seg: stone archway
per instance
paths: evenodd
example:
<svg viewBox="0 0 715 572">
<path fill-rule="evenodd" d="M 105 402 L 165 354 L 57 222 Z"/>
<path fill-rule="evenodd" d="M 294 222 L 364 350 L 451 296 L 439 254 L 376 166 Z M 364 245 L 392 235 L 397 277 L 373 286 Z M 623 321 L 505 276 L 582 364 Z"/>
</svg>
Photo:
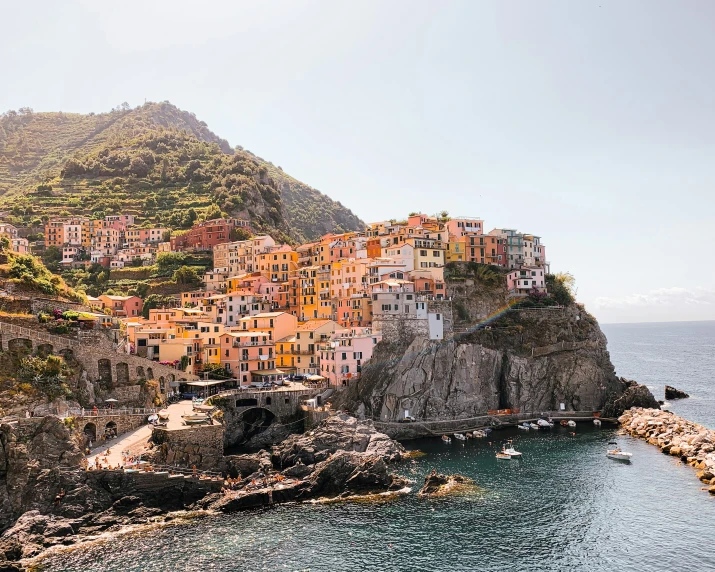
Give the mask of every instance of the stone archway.
<svg viewBox="0 0 715 572">
<path fill-rule="evenodd" d="M 150 367 L 148 367 L 146 371 L 147 371 L 147 379 L 151 380 L 154 379 L 153 369 Z"/>
<path fill-rule="evenodd" d="M 97 439 L 97 433 L 96 426 L 93 422 L 89 422 L 84 426 L 83 430 L 83 434 L 87 443 L 95 443 Z"/>
<path fill-rule="evenodd" d="M 111 385 L 112 381 L 112 365 L 109 359 L 102 358 L 98 360 L 98 373 L 100 382 L 106 383 Z"/>
<path fill-rule="evenodd" d="M 273 423 L 276 418 L 275 414 L 268 409 L 261 407 L 254 407 L 244 411 L 239 415 L 241 424 L 243 425 L 242 439 L 247 442 L 252 437 L 264 431 Z"/>
<path fill-rule="evenodd" d="M 142 380 L 146 379 L 146 378 L 143 366 L 137 366 L 136 369 L 136 374 L 138 379 Z"/>
<path fill-rule="evenodd" d="M 32 353 L 33 345 L 32 347 L 32 342 L 30 339 L 22 338 L 16 338 L 8 341 L 8 351 L 11 352 L 24 353 L 28 354 Z"/>
<path fill-rule="evenodd" d="M 45 343 L 37 346 L 36 351 L 38 357 L 45 358 L 53 353 L 53 347 L 50 343 Z"/>
<path fill-rule="evenodd" d="M 116 384 L 122 386 L 130 384 L 129 370 L 128 363 L 121 362 L 116 364 L 115 368 L 116 370 Z"/>
<path fill-rule="evenodd" d="M 63 358 L 66 362 L 70 362 L 74 361 L 74 354 L 73 350 L 69 348 L 67 348 L 59 350 L 58 354 L 63 357 Z"/>
<path fill-rule="evenodd" d="M 105 426 L 104 435 L 105 439 L 110 439 L 114 437 L 118 434 L 118 430 L 116 422 L 110 420 Z"/>
</svg>

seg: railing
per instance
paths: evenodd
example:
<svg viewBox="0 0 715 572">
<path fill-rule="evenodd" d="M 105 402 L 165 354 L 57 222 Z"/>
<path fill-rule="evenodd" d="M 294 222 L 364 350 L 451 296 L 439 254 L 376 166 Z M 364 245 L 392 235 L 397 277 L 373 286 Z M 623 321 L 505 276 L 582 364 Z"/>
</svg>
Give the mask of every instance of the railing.
<svg viewBox="0 0 715 572">
<path fill-rule="evenodd" d="M 75 417 L 80 416 L 84 417 L 107 416 L 136 415 L 150 415 L 157 412 L 157 408 L 105 408 L 99 409 L 73 408 L 69 408 L 63 417 Z"/>
<path fill-rule="evenodd" d="M 256 341 L 242 342 L 234 341 L 233 347 L 252 347 L 269 345 L 273 345 L 273 340 L 265 340 L 263 341 Z"/>
</svg>

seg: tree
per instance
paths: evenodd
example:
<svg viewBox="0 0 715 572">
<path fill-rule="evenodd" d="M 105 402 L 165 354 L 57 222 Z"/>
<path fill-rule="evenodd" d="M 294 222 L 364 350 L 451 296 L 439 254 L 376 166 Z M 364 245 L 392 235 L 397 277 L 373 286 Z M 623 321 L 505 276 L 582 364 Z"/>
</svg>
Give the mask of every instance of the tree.
<svg viewBox="0 0 715 572">
<path fill-rule="evenodd" d="M 158 254 L 156 262 L 158 273 L 162 275 L 168 275 L 172 273 L 182 266 L 183 266 L 186 259 L 186 255 L 179 252 L 163 252 Z"/>
<path fill-rule="evenodd" d="M 575 300 L 575 278 L 569 273 L 560 273 L 556 274 L 547 274 L 545 278 L 548 294 L 559 304 L 565 306 L 572 304 Z"/>
<path fill-rule="evenodd" d="M 46 266 L 51 269 L 56 268 L 58 263 L 62 260 L 62 254 L 60 250 L 57 246 L 49 246 L 42 255 L 42 259 L 45 265 Z"/>
<path fill-rule="evenodd" d="M 230 234 L 231 241 L 241 241 L 250 239 L 252 237 L 251 233 L 247 230 L 243 228 L 233 228 Z"/>
<path fill-rule="evenodd" d="M 199 276 L 194 267 L 186 266 L 182 266 L 174 272 L 172 280 L 177 284 L 186 285 L 198 285 L 201 281 Z"/>
<path fill-rule="evenodd" d="M 149 294 L 144 300 L 142 311 L 142 316 L 148 320 L 150 310 L 160 308 L 171 307 L 175 307 L 176 303 L 176 299 L 172 296 L 157 294 Z"/>
<path fill-rule="evenodd" d="M 129 169 L 131 174 L 135 175 L 137 177 L 146 177 L 149 172 L 149 168 L 147 164 L 139 157 L 133 157 L 131 160 Z"/>
</svg>

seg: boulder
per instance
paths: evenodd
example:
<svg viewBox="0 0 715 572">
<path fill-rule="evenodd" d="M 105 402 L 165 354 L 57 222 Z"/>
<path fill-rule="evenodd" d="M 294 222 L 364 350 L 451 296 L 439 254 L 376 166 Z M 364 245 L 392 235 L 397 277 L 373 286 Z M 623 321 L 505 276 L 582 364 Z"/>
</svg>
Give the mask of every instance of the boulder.
<svg viewBox="0 0 715 572">
<path fill-rule="evenodd" d="M 666 401 L 670 400 L 688 398 L 689 396 L 688 394 L 669 385 L 665 385 L 665 397 Z"/>
<path fill-rule="evenodd" d="M 619 395 L 608 401 L 604 407 L 602 413 L 603 417 L 612 418 L 619 417 L 627 410 L 633 408 L 646 408 L 659 409 L 659 404 L 647 387 L 630 380 L 621 379 L 627 388 Z"/>
<path fill-rule="evenodd" d="M 449 475 L 438 474 L 433 472 L 425 477 L 425 483 L 418 493 L 418 496 L 423 497 L 441 496 L 453 491 L 461 486 L 472 485 L 473 481 L 465 476 L 457 474 Z"/>
<path fill-rule="evenodd" d="M 354 417 L 344 414 L 337 414 L 326 419 L 315 428 L 307 433 L 299 435 L 292 435 L 279 444 L 273 447 L 272 456 L 273 465 L 279 468 L 287 468 L 299 461 L 307 465 L 318 463 L 327 460 L 330 455 L 338 451 L 366 452 L 386 459 L 390 461 L 399 460 L 405 451 L 404 447 L 384 434 L 377 431 L 371 421 L 359 421 Z"/>
</svg>

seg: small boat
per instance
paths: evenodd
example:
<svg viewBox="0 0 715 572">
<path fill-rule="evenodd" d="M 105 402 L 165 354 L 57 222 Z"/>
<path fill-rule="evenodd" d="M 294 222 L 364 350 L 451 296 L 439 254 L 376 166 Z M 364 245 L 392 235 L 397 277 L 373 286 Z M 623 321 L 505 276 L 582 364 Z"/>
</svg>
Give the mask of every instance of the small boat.
<svg viewBox="0 0 715 572">
<path fill-rule="evenodd" d="M 486 428 L 482 431 L 488 436 L 493 430 L 490 428 Z"/>
<path fill-rule="evenodd" d="M 474 430 L 472 434 L 473 438 L 485 438 L 487 434 L 486 433 L 485 431 L 481 430 Z"/>
<path fill-rule="evenodd" d="M 530 428 L 533 430 L 538 430 L 540 426 L 534 423 L 529 423 Z"/>
<path fill-rule="evenodd" d="M 541 428 L 549 428 L 553 427 L 553 422 L 547 420 L 542 418 L 540 418 L 537 422 L 538 427 Z"/>
<path fill-rule="evenodd" d="M 599 427 L 603 424 L 602 423 L 601 420 L 597 419 L 594 419 L 593 422 L 594 426 Z"/>
<path fill-rule="evenodd" d="M 577 424 L 576 423 L 574 420 L 569 420 L 567 424 L 568 426 L 572 428 L 576 427 Z"/>
<path fill-rule="evenodd" d="M 466 439 L 465 435 L 461 433 L 457 433 L 453 436 L 458 440 L 465 441 Z"/>
<path fill-rule="evenodd" d="M 517 425 L 517 428 L 520 430 L 529 431 L 530 429 L 530 427 L 528 423 L 525 423 Z"/>
<path fill-rule="evenodd" d="M 499 452 L 497 453 L 496 454 L 496 458 L 502 460 L 509 460 L 512 458 L 511 455 L 508 454 L 503 452 Z"/>
<path fill-rule="evenodd" d="M 169 419 L 169 411 L 167 410 L 160 410 L 157 415 L 160 420 L 164 421 Z"/>
<path fill-rule="evenodd" d="M 183 421 L 195 422 L 206 421 L 209 417 L 205 414 L 185 414 L 181 417 L 185 420 Z"/>
<path fill-rule="evenodd" d="M 561 426 L 564 427 L 568 426 L 568 421 L 566 420 L 561 420 L 560 423 Z"/>
<path fill-rule="evenodd" d="M 446 435 L 443 435 L 441 438 L 443 442 L 444 443 L 446 444 L 451 443 L 451 439 Z"/>
<path fill-rule="evenodd" d="M 522 453 L 514 449 L 512 440 L 508 441 L 508 447 L 502 449 L 502 453 L 505 454 L 509 455 L 511 457 L 521 457 Z"/>
<path fill-rule="evenodd" d="M 612 459 L 630 462 L 632 457 L 632 453 L 628 452 L 621 451 L 619 447 L 608 451 L 607 452 L 607 457 Z"/>
</svg>

